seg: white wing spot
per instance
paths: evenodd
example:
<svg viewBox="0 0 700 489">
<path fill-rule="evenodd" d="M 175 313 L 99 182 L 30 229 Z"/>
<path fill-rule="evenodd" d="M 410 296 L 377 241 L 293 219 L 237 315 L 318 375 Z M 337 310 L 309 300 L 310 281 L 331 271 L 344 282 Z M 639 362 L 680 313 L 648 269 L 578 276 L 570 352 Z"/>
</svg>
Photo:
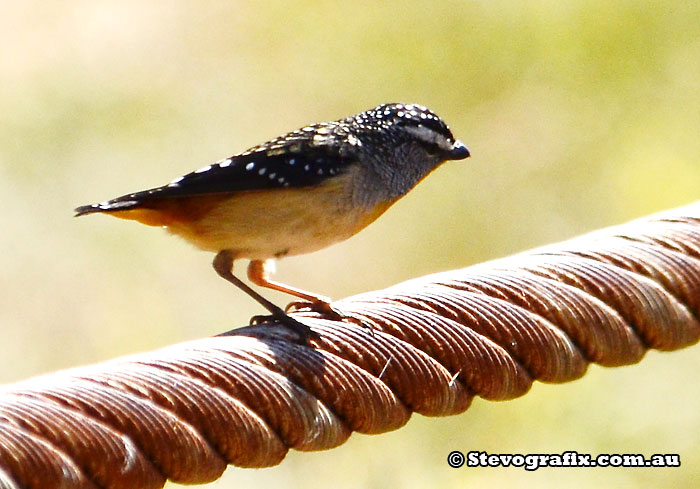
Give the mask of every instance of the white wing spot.
<svg viewBox="0 0 700 489">
<path fill-rule="evenodd" d="M 207 165 L 207 166 L 200 168 L 193 172 L 197 174 L 202 173 L 212 170 L 212 166 L 211 165 Z"/>
<path fill-rule="evenodd" d="M 304 166 L 304 170 L 306 171 L 310 171 L 310 166 L 311 165 L 307 164 Z"/>
<path fill-rule="evenodd" d="M 270 173 L 269 175 L 269 179 L 273 180 L 276 176 L 276 173 L 272 172 L 274 173 Z"/>
<path fill-rule="evenodd" d="M 223 168 L 230 166 L 232 162 L 232 159 L 230 158 L 227 159 L 223 160 L 219 163 L 219 165 L 222 169 Z"/>
<path fill-rule="evenodd" d="M 291 158 L 288 160 L 288 164 L 293 166 L 294 164 L 295 166 L 296 160 L 295 158 Z"/>
<path fill-rule="evenodd" d="M 261 168 L 258 172 L 258 174 L 262 176 L 263 175 L 266 173 L 266 168 L 262 167 L 264 168 Z"/>
<path fill-rule="evenodd" d="M 179 183 L 183 181 L 184 180 L 184 176 L 183 176 L 176 178 L 169 183 L 174 185 Z"/>
<path fill-rule="evenodd" d="M 251 162 L 247 164 L 245 168 L 246 170 L 251 171 L 253 170 L 255 166 L 254 162 Z"/>
</svg>

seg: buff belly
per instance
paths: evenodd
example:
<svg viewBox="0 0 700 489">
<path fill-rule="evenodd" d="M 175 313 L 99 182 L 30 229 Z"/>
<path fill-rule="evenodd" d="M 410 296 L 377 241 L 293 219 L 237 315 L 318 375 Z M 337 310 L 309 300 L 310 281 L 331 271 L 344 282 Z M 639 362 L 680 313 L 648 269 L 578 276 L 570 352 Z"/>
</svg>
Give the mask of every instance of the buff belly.
<svg viewBox="0 0 700 489">
<path fill-rule="evenodd" d="M 343 209 L 332 195 L 317 191 L 310 200 L 309 191 L 295 190 L 280 190 L 272 192 L 246 192 L 231 197 L 221 202 L 199 220 L 184 225 L 176 222 L 166 227 L 169 231 L 182 237 L 202 249 L 215 252 L 226 249 L 234 251 L 237 256 L 252 259 L 262 259 L 313 252 L 350 237 L 375 220 L 389 205 L 373 209 Z"/>
<path fill-rule="evenodd" d="M 342 182 L 309 188 L 238 192 L 227 195 L 203 195 L 156 201 L 143 207 L 113 213 L 117 217 L 136 220 L 145 224 L 164 227 L 170 232 L 181 237 L 201 249 L 213 252 L 231 249 L 239 258 L 262 259 L 313 252 L 346 239 L 363 229 L 389 208 L 392 202 L 380 204 L 371 208 L 350 206 L 350 200 L 344 192 Z"/>
</svg>

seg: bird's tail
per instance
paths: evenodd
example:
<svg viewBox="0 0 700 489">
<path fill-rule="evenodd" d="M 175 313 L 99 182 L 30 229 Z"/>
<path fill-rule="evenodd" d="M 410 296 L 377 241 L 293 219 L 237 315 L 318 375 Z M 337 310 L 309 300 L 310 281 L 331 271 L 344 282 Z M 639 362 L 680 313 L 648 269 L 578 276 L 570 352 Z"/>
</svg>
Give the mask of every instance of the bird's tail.
<svg viewBox="0 0 700 489">
<path fill-rule="evenodd" d="M 108 201 L 95 204 L 80 206 L 75 209 L 75 217 L 96 213 L 105 213 L 117 218 L 131 220 L 135 220 L 144 224 L 154 226 L 161 226 L 168 225 L 171 219 L 168 214 L 159 209 L 144 205 L 145 203 L 143 199 L 135 198 L 140 196 L 137 193 L 132 195 L 124 196 Z"/>
<path fill-rule="evenodd" d="M 150 226 L 168 226 L 174 223 L 195 221 L 207 213 L 221 201 L 222 195 L 196 195 L 189 198 L 153 198 L 155 190 L 151 190 L 125 195 L 111 200 L 95 204 L 80 206 L 75 209 L 75 217 L 96 213 L 104 213 L 121 219 L 134 220 Z"/>
<path fill-rule="evenodd" d="M 80 206 L 74 209 L 75 217 L 89 214 L 105 212 L 110 213 L 128 210 L 134 208 L 140 204 L 140 202 L 136 200 L 123 200 L 121 198 L 94 204 Z"/>
</svg>

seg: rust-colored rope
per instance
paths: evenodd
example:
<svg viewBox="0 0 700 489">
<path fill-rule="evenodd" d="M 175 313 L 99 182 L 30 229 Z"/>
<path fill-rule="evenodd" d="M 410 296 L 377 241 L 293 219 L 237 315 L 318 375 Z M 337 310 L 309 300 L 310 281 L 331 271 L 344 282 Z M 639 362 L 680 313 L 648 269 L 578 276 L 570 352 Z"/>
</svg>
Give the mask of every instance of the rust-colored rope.
<svg viewBox="0 0 700 489">
<path fill-rule="evenodd" d="M 84 368 L 60 372 L 0 388 L 0 488 L 160 488 L 167 478 L 180 483 L 204 483 L 218 478 L 228 463 L 244 467 L 263 467 L 280 463 L 288 449 L 323 450 L 343 443 L 353 431 L 376 434 L 401 427 L 413 412 L 435 417 L 466 411 L 474 395 L 494 400 L 512 399 L 527 392 L 533 381 L 563 382 L 582 377 L 590 361 L 609 366 L 636 363 L 649 348 L 672 350 L 691 345 L 700 339 L 700 203 L 541 249 L 460 270 L 437 274 L 336 302 L 333 306 L 360 322 L 341 322 L 309 310 L 296 311 L 295 316 L 310 325 L 322 338 L 311 346 L 297 344 L 294 334 L 283 327 L 253 326 L 217 337 L 193 341 Z"/>
</svg>

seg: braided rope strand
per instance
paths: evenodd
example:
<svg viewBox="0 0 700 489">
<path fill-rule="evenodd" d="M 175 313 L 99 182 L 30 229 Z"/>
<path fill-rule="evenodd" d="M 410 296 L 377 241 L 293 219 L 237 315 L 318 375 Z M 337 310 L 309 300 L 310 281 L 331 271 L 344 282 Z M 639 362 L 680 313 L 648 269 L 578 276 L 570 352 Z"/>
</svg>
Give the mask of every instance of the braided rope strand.
<svg viewBox="0 0 700 489">
<path fill-rule="evenodd" d="M 339 301 L 332 306 L 364 323 L 342 322 L 305 308 L 291 314 L 318 333 L 320 340 L 311 346 L 298 344 L 292 331 L 268 325 L 249 326 L 221 336 L 192 341 L 91 366 L 53 373 L 0 388 L 0 488 L 159 488 L 168 480 L 186 484 L 205 483 L 218 478 L 229 464 L 245 467 L 266 467 L 280 463 L 290 448 L 303 451 L 330 449 L 343 443 L 352 432 L 381 433 L 402 427 L 414 412 L 429 416 L 451 415 L 466 411 L 475 395 L 491 400 L 513 399 L 526 393 L 534 381 L 561 383 L 582 377 L 591 362 L 611 367 L 638 363 L 648 349 L 671 350 L 688 347 L 700 338 L 700 202 L 554 245 L 463 269 L 435 274 Z"/>
</svg>

